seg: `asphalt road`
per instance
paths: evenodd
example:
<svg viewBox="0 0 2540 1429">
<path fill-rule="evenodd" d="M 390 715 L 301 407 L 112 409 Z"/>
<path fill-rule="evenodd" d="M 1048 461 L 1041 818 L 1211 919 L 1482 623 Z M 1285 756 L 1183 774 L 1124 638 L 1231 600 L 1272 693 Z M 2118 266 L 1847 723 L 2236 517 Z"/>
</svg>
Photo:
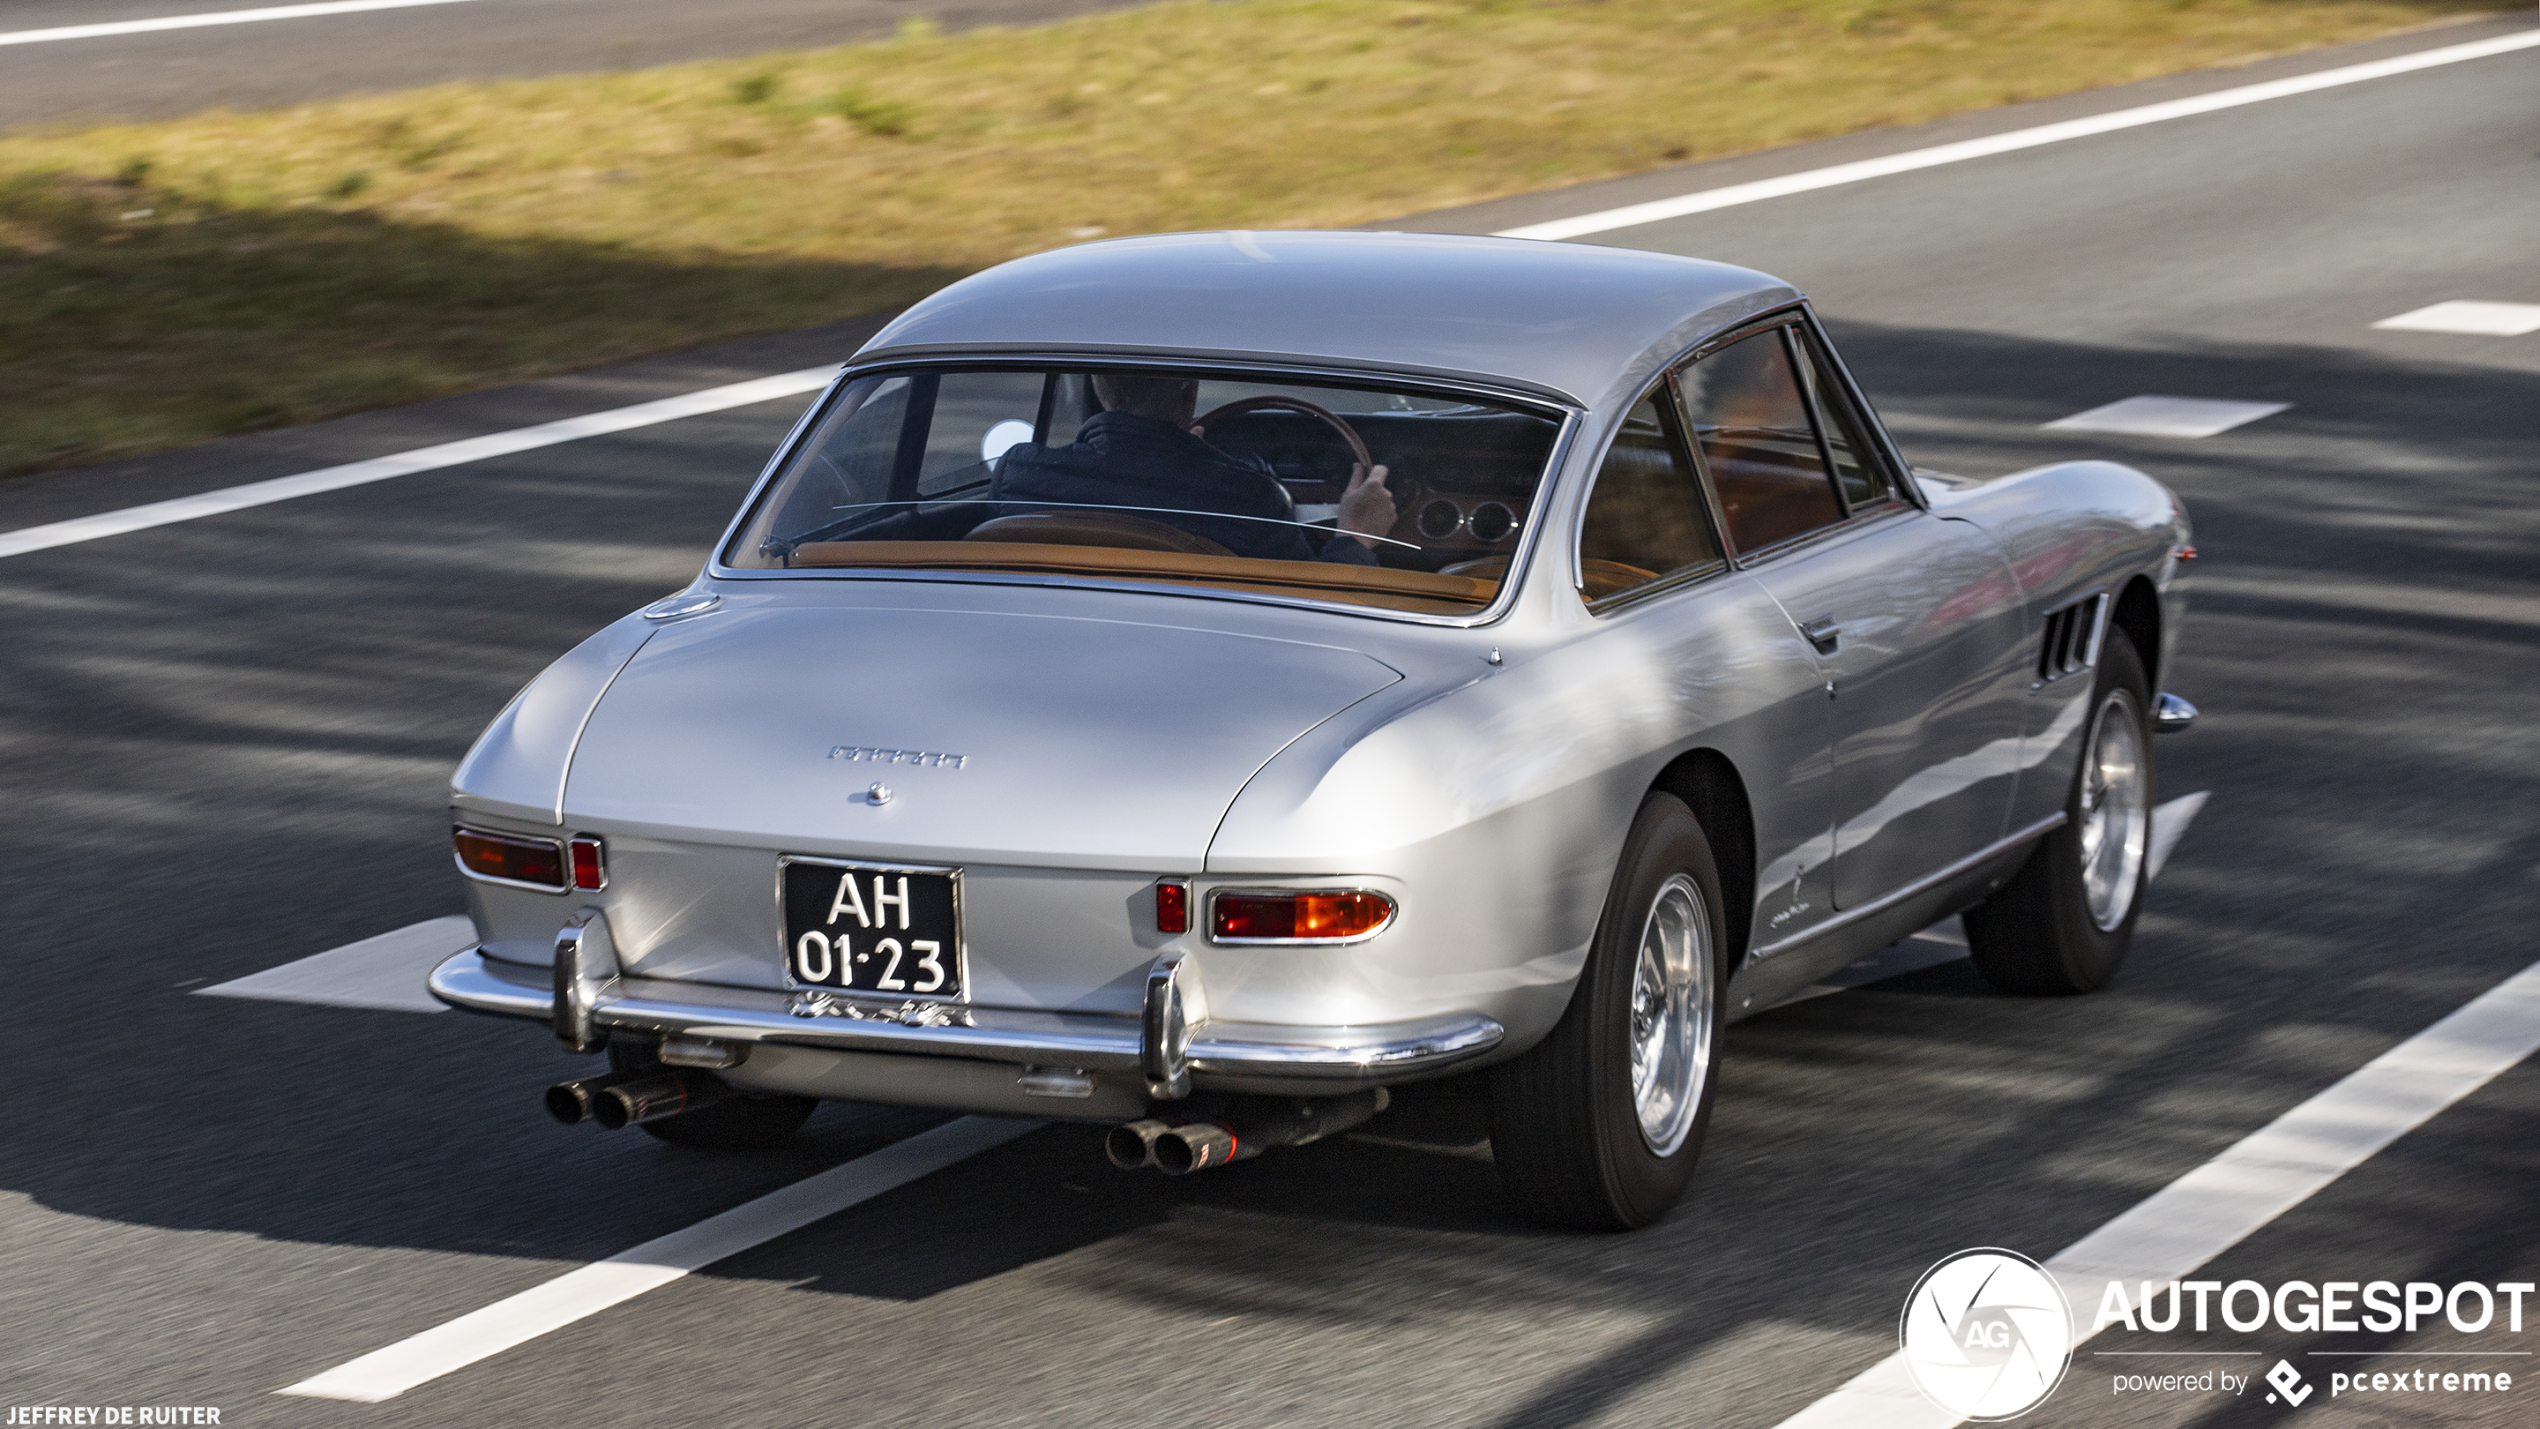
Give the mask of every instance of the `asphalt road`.
<svg viewBox="0 0 2540 1429">
<path fill-rule="evenodd" d="M 1126 6 L 1130 0 L 671 0 L 468 0 L 451 4 L 15 45 L 0 45 L 0 129 L 171 117 L 211 108 L 253 110 L 348 93 L 396 90 L 440 82 L 610 70 L 838 44 L 888 33 L 905 18 L 925 17 L 948 29 L 1025 23 Z M 264 0 L 0 0 L 0 33 L 263 8 Z"/>
<path fill-rule="evenodd" d="M 1960 962 L 1779 1010 L 1730 1029 L 1719 1109 L 1692 1198 L 1665 1223 L 1630 1237 L 1555 1235 L 1515 1223 L 1448 1110 L 1179 1182 L 1111 1173 L 1088 1130 L 1049 1128 L 375 1407 L 270 1392 L 930 1124 L 927 1115 L 831 1106 L 791 1155 L 722 1159 L 545 1123 L 536 1090 L 579 1066 L 525 1024 L 193 997 L 188 991 L 455 909 L 441 799 L 448 768 L 516 686 L 590 629 L 685 580 L 798 403 L 778 403 L 0 561 L 0 768 L 11 1088 L 0 1149 L 0 1404 L 216 1404 L 226 1425 L 1459 1425 L 1775 1425 L 1889 1352 L 1906 1290 L 1942 1254 L 1987 1243 L 2049 1255 L 2530 962 L 2540 915 L 2540 338 L 2374 331 L 2371 322 L 2448 298 L 2540 302 L 2539 49 L 1610 235 L 1606 240 L 1752 263 L 1802 283 L 1916 461 L 1981 475 L 2067 454 L 2131 460 L 2179 489 L 2198 521 L 2195 612 L 2170 686 L 2207 710 L 2195 732 L 2160 743 L 2162 794 L 2213 793 L 2152 895 L 2132 962 L 2112 990 L 2069 1001 L 1996 996 Z M 2540 1281 L 2540 1065 L 2526 1061 L 2227 1252 L 2215 1280 Z M 0 487 L 0 530 L 842 356 L 856 335 L 840 328 Z M 2307 1400 L 2113 1395 L 2110 1362 L 2086 1352 L 2037 1425 L 2530 1425 L 2540 1366 L 2511 1395 Z M 2039 431 L 2047 420 L 2138 393 L 2292 402 L 2290 411 L 2201 442 Z M 1453 218 L 1474 227 L 1606 205 L 1606 187 Z M 1874 136 L 1705 171 L 1794 170 L 1914 136 Z M 2297 1357 L 2323 1340 L 2269 1330 L 2188 1344 Z M 2429 1352 L 2472 1344 L 2438 1325 L 2341 1347 Z M 2540 1350 L 2540 1314 L 2475 1346 Z M 2177 1344 L 2113 1333 L 2093 1351 Z"/>
</svg>

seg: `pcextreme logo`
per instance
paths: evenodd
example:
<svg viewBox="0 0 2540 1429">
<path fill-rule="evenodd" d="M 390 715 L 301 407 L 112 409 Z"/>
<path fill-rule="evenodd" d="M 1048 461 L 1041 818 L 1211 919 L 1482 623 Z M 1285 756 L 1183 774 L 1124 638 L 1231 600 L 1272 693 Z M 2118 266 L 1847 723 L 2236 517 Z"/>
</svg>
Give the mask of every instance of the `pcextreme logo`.
<svg viewBox="0 0 2540 1429">
<path fill-rule="evenodd" d="M 2000 1421 L 2022 1416 L 2050 1396 L 2069 1368 L 2074 1341 L 2074 1315 L 2059 1285 L 2038 1263 L 2014 1251 L 1980 1247 L 1956 1253 L 1929 1268 L 1912 1289 L 1899 1323 L 1900 1351 L 1919 1390 L 1937 1406 L 1971 1421 Z"/>
</svg>

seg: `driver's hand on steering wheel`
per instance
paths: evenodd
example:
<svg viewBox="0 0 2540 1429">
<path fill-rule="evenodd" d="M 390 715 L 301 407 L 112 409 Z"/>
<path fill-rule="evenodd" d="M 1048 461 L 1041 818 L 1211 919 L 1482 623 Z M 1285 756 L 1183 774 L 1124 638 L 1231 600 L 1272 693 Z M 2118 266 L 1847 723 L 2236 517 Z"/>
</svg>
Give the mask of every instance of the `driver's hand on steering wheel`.
<svg viewBox="0 0 2540 1429">
<path fill-rule="evenodd" d="M 1364 536 L 1384 536 L 1396 523 L 1398 514 L 1393 497 L 1386 485 L 1388 468 L 1381 464 L 1368 467 L 1353 463 L 1353 477 L 1338 504 L 1336 526 L 1341 533 Z"/>
</svg>

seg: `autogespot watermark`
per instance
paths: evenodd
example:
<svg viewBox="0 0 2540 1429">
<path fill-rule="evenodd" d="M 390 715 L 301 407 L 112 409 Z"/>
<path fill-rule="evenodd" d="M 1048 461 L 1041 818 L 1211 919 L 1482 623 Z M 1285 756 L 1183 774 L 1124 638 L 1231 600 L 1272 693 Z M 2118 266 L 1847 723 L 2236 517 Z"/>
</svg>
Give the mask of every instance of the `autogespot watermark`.
<svg viewBox="0 0 2540 1429">
<path fill-rule="evenodd" d="M 7 1406 L 7 1415 L 0 1423 L 6 1429 L 19 1429 L 23 1426 L 95 1426 L 220 1425 L 222 1411 L 218 1407 L 189 1405 L 109 1405 L 21 1404 Z"/>
<path fill-rule="evenodd" d="M 1909 1295 L 1899 1328 L 1901 1351 L 1917 1388 L 1935 1404 L 1968 1420 L 1997 1421 L 2024 1415 L 2051 1395 L 2069 1367 L 2074 1339 L 2072 1310 L 2058 1283 L 2036 1262 L 2014 1251 L 1981 1247 L 1952 1255 L 1927 1270 Z"/>
<path fill-rule="evenodd" d="M 2254 1280 L 2141 1282 L 2132 1296 L 2123 1280 L 2106 1283 L 2091 1333 L 2119 1326 L 2141 1334 L 2209 1333 L 2215 1320 L 2240 1335 L 2269 1329 L 2302 1336 L 2415 1334 L 2440 1324 L 2463 1336 L 2522 1333 L 2525 1298 L 2540 1288 L 2535 1282 L 2484 1282 L 2286 1281 L 2271 1286 Z M 2278 1358 L 2265 1375 L 2265 1402 L 2298 1408 L 2321 1387 L 2312 1377 L 2324 1378 L 2331 1399 L 2359 1393 L 2381 1397 L 2510 1394 L 2516 1365 L 2531 1354 L 2474 1338 L 2477 1348 L 2395 1351 L 2315 1349 L 2304 1352 L 2304 1359 L 2363 1360 L 2406 1358 L 2436 1361 L 2398 1370 L 2314 1367 L 2308 1376 L 2288 1359 Z M 2119 1375 L 2114 1377 L 2115 1392 L 2195 1392 L 2197 1376 Z M 2246 1377 L 2227 1387 L 2235 1394 L 2248 1387 Z M 2158 1357 L 2156 1350 L 2128 1352 Z"/>
<path fill-rule="evenodd" d="M 2255 1395 L 2271 1406 L 2300 1407 L 2323 1389 L 2332 1401 L 2356 1394 L 2431 1406 L 2434 1396 L 2502 1396 L 2533 1375 L 2521 1336 L 2526 1299 L 2540 1292 L 2531 1282 L 2231 1281 L 2105 1281 L 2099 1311 L 2086 1333 L 2079 1333 L 2064 1288 L 2044 1267 L 2018 1252 L 1989 1247 L 1957 1252 L 1927 1270 L 1909 1294 L 1899 1327 L 1900 1351 L 1916 1386 L 1934 1404 L 1964 1419 L 1982 1422 L 2018 1418 L 2045 1402 L 2066 1378 L 2078 1341 L 2118 1328 L 2140 1335 L 2281 1332 L 2321 1345 L 2289 1354 L 2276 1348 L 2202 1340 L 2193 1349 L 2100 1349 L 2091 1353 L 2157 1361 L 2173 1356 L 2209 1356 L 2273 1364 L 2260 1377 L 2251 1365 L 2128 1366 L 2110 1374 L 2113 1395 Z M 2337 1334 L 2411 1335 L 2443 1328 L 2460 1337 L 2443 1349 L 2344 1348 Z M 2402 1369 L 2373 1366 L 2405 1359 Z"/>
</svg>

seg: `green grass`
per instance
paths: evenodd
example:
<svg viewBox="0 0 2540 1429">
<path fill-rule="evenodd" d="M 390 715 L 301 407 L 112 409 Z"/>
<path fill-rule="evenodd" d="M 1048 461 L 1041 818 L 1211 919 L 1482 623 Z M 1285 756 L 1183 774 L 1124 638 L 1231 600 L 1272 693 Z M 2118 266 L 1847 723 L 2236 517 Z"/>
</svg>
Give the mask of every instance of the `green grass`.
<svg viewBox="0 0 2540 1429">
<path fill-rule="evenodd" d="M 1225 226 L 1344 226 L 1539 188 L 2348 40 L 2498 8 L 2489 0 L 1264 0 L 1178 2 L 1037 28 L 943 36 L 916 22 L 888 41 L 618 74 L 465 85 L 143 125 L 0 136 L 0 475 L 81 463 L 892 307 L 1005 258 L 1103 234 Z"/>
</svg>

